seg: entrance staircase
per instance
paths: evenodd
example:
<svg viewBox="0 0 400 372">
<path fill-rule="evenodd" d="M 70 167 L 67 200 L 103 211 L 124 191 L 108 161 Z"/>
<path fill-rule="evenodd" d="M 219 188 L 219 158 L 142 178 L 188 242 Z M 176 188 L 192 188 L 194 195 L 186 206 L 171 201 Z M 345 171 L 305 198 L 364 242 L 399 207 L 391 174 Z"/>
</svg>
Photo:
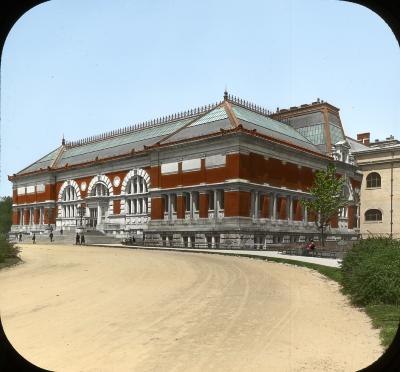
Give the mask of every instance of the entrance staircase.
<svg viewBox="0 0 400 372">
<path fill-rule="evenodd" d="M 72 231 L 64 231 L 61 235 L 59 230 L 55 230 L 57 231 L 53 231 L 53 242 L 50 242 L 49 233 L 40 234 L 36 234 L 36 244 L 47 244 L 51 245 L 56 244 L 75 244 L 76 232 Z M 121 243 L 121 239 L 109 236 L 102 232 L 97 230 L 93 230 L 84 232 L 85 242 L 86 245 L 95 244 L 116 244 Z M 32 235 L 26 234 L 22 234 L 22 243 L 32 243 Z"/>
</svg>

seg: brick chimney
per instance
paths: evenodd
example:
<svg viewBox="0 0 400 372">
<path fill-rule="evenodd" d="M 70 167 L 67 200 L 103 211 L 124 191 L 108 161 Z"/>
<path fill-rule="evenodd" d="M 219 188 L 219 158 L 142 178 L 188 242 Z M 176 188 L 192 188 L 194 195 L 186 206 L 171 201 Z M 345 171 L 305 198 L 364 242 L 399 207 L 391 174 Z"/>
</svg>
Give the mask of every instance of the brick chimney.
<svg viewBox="0 0 400 372">
<path fill-rule="evenodd" d="M 370 133 L 368 132 L 364 133 L 361 133 L 357 134 L 357 141 L 360 142 L 365 145 L 369 145 L 370 143 Z"/>
</svg>

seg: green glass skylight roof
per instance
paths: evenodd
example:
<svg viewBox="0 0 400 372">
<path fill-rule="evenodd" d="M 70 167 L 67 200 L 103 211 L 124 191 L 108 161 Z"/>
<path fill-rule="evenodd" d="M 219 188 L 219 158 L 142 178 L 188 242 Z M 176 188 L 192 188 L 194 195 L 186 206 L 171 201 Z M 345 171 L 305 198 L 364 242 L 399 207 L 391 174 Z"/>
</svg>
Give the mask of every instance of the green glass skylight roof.
<svg viewBox="0 0 400 372">
<path fill-rule="evenodd" d="M 228 116 L 224 108 L 225 107 L 220 107 L 213 110 L 197 120 L 189 125 L 189 127 L 192 127 L 198 125 L 215 121 L 222 120 L 228 118 Z"/>
<path fill-rule="evenodd" d="M 140 141 L 157 137 L 167 135 L 182 127 L 194 118 L 187 118 L 185 119 L 164 124 L 135 131 L 131 133 L 104 140 L 70 148 L 66 150 L 62 157 L 63 159 L 86 153 L 102 150 L 108 148 L 119 146 L 131 143 L 133 144 Z"/>
<path fill-rule="evenodd" d="M 286 124 L 282 123 L 260 114 L 251 111 L 247 109 L 243 108 L 239 106 L 232 105 L 233 111 L 237 118 L 256 125 L 263 128 L 280 135 L 287 139 L 291 138 L 293 143 L 297 143 L 304 146 L 317 150 L 310 141 L 292 127 Z"/>
<path fill-rule="evenodd" d="M 321 123 L 322 124 L 318 124 L 299 128 L 296 130 L 305 137 L 311 142 L 316 145 L 325 144 L 326 144 L 324 125 Z"/>
<path fill-rule="evenodd" d="M 336 144 L 336 143 L 344 140 L 344 138 L 342 130 L 340 127 L 333 125 L 330 122 L 329 126 L 330 130 L 330 134 L 331 140 L 332 145 Z"/>
</svg>

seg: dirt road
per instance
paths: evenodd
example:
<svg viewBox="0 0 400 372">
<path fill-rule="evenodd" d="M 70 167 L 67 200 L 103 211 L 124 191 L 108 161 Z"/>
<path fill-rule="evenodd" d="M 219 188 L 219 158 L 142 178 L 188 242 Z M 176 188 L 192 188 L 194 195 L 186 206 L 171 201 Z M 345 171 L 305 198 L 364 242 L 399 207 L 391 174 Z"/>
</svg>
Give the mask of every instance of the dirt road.
<svg viewBox="0 0 400 372">
<path fill-rule="evenodd" d="M 354 371 L 368 365 L 380 356 L 383 350 L 379 345 L 378 331 L 373 330 L 366 315 L 348 304 L 347 300 L 339 292 L 337 285 L 308 269 L 250 259 L 215 255 L 106 248 L 38 245 L 23 245 L 21 256 L 25 263 L 0 271 L 0 310 L 6 334 L 16 349 L 26 358 L 40 367 L 57 371 L 323 371 Z"/>
</svg>

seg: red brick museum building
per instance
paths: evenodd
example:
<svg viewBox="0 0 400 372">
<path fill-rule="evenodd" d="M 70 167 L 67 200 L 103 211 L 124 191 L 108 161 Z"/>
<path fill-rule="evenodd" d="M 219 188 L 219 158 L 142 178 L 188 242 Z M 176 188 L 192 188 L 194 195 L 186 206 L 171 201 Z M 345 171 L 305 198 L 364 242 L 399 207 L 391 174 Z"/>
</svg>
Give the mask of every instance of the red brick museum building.
<svg viewBox="0 0 400 372">
<path fill-rule="evenodd" d="M 326 169 L 328 163 L 333 162 L 339 174 L 345 177 L 345 193 L 351 203 L 332 220 L 328 233 L 331 239 L 354 239 L 359 233 L 359 193 L 362 176 L 354 163 L 351 152 L 362 145 L 345 135 L 338 109 L 329 103 L 318 100 L 312 103 L 273 112 L 238 98 L 229 95 L 225 92 L 223 101 L 74 142 L 63 142 L 58 148 L 9 178 L 13 185 L 13 231 L 45 233 L 51 226 L 55 229 L 72 230 L 92 229 L 118 237 L 134 235 L 147 241 L 165 245 L 207 243 L 211 246 L 226 246 L 243 247 L 280 242 L 300 242 L 312 237 L 319 239 L 314 218 L 300 203 L 301 198 L 310 198 L 309 190 L 316 170 Z"/>
</svg>

